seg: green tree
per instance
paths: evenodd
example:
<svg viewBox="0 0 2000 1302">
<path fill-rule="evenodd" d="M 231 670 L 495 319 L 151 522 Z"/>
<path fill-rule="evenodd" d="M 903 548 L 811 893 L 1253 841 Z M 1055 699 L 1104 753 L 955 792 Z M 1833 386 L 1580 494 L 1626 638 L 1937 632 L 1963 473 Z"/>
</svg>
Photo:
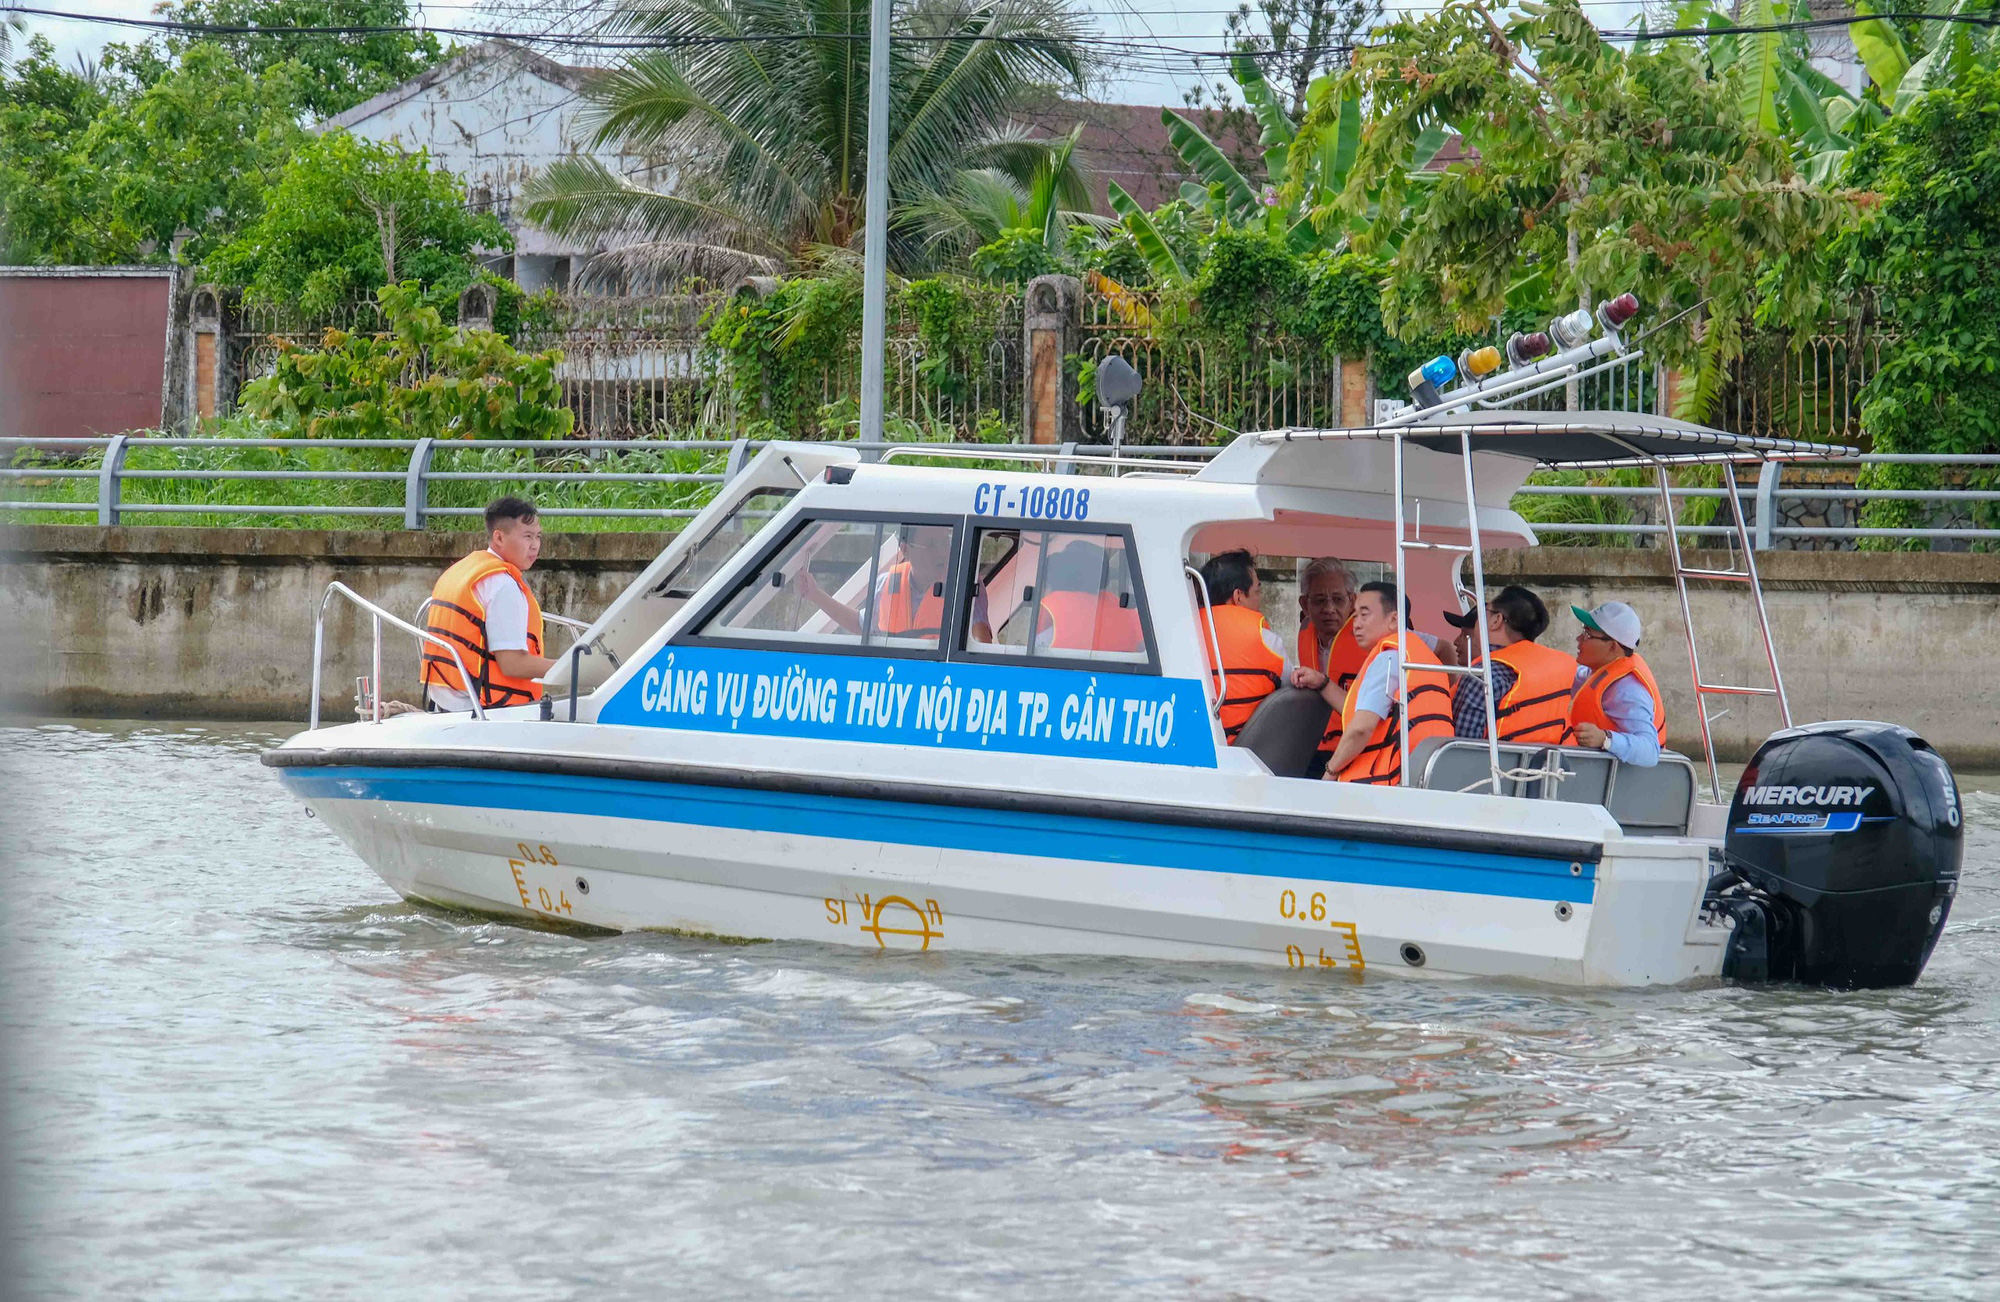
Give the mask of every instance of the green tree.
<svg viewBox="0 0 2000 1302">
<path fill-rule="evenodd" d="M 45 46 L 31 46 L 29 57 L 12 66 L 0 83 L 0 210 L 9 257 L 23 262 L 92 264 L 165 259 L 185 231 L 185 257 L 199 258 L 261 209 L 263 189 L 300 137 L 296 68 L 284 64 L 259 77 L 240 67 L 221 48 L 199 43 L 147 82 L 132 73 L 130 51 L 113 51 L 99 86 L 55 68 Z"/>
<path fill-rule="evenodd" d="M 405 0 L 170 0 L 157 11 L 171 21 L 220 27 L 285 28 L 384 28 L 393 30 L 354 32 L 205 32 L 196 39 L 225 48 L 236 65 L 256 75 L 289 62 L 302 71 L 300 107 L 313 118 L 330 116 L 423 72 L 444 56 L 434 35 L 409 30 L 410 14 Z M 170 37 L 167 49 L 177 57 L 196 42 L 183 36 Z"/>
<path fill-rule="evenodd" d="M 970 254 L 977 274 L 986 275 L 980 259 L 995 242 L 1005 239 L 1009 245 L 1041 244 L 1046 256 L 1037 260 L 1033 254 L 1009 253 L 1001 260 L 1011 266 L 1023 258 L 1054 264 L 1061 257 L 1074 227 L 1100 229 L 1112 224 L 1090 211 L 1091 200 L 1085 175 L 1074 161 L 1081 126 L 1058 140 L 1047 158 L 1036 164 L 1026 185 L 997 168 L 968 169 L 955 176 L 949 193 L 922 197 L 906 209 L 906 217 L 924 230 L 927 246 L 956 255 Z"/>
<path fill-rule="evenodd" d="M 105 96 L 96 84 L 56 63 L 50 42 L 38 35 L 27 40 L 24 56 L 0 75 L 0 262 L 23 264 L 51 261 L 53 251 L 63 245 L 75 216 L 78 185 L 73 145 L 104 106 Z"/>
<path fill-rule="evenodd" d="M 1849 164 L 1850 178 L 1876 196 L 1857 224 L 1834 241 L 1832 249 L 1848 287 L 1873 291 L 1900 336 L 1862 392 L 1862 424 L 1879 452 L 1985 454 L 2000 452 L 2000 184 L 2000 69 L 1972 69 L 1952 86 L 1925 93 L 1858 145 Z M 1869 486 L 1917 489 L 1935 484 L 1935 474 L 1915 465 L 1870 467 Z M 1888 501 L 1872 504 L 1864 522 L 1891 528 L 1924 524 L 1922 504 Z M 2000 479 L 1989 472 L 1980 478 L 1984 487 Z"/>
<path fill-rule="evenodd" d="M 295 304 L 308 313 L 319 312 L 386 284 L 415 282 L 437 301 L 451 301 L 478 275 L 476 249 L 509 250 L 512 241 L 495 217 L 466 210 L 462 185 L 452 173 L 431 168 L 427 158 L 336 131 L 309 138 L 292 156 L 264 197 L 261 213 L 207 261 L 210 276 L 243 287 L 253 299 Z"/>
<path fill-rule="evenodd" d="M 1849 198 L 1813 186 L 1796 173 L 1791 145 L 1744 111 L 1745 90 L 1737 74 L 1713 72 L 1697 44 L 1655 41 L 1626 53 L 1603 42 L 1575 0 L 1525 5 L 1525 15 L 1502 22 L 1481 4 L 1458 0 L 1431 17 L 1389 25 L 1381 43 L 1359 54 L 1348 77 L 1373 108 L 1344 192 L 1318 217 L 1331 222 L 1379 211 L 1385 216 L 1353 241 L 1360 252 L 1380 249 L 1400 229 L 1383 301 L 1385 319 L 1396 332 L 1487 328 L 1509 303 L 1562 302 L 1631 290 L 1661 322 L 1681 308 L 1703 307 L 1648 341 L 1653 355 L 1696 372 L 1681 414 L 1706 416 L 1743 344 L 1743 327 L 1757 305 L 1760 269 L 1803 255 L 1853 211 Z M 1461 132 L 1477 158 L 1428 177 L 1412 177 L 1406 161 L 1419 138 L 1442 127 Z M 1767 305 L 1775 316 L 1818 306 L 1803 295 Z M 1330 113 L 1310 112 L 1302 141 L 1328 130 Z"/>
<path fill-rule="evenodd" d="M 637 234 L 645 240 L 626 260 L 690 273 L 784 269 L 825 251 L 858 249 L 864 215 L 868 87 L 868 5 L 862 0 L 634 0 L 611 20 L 610 30 L 683 47 L 645 53 L 595 79 L 587 92 L 599 128 L 597 142 L 674 165 L 675 192 L 649 189 L 582 157 L 553 164 L 529 186 L 528 218 L 567 238 L 596 239 Z M 1009 111 L 1052 87 L 1080 91 L 1089 69 L 1078 22 L 1063 0 L 997 0 L 973 7 L 958 0 L 918 0 L 898 7 L 898 32 L 928 38 L 893 45 L 890 137 L 891 257 L 905 271 L 924 263 L 924 241 L 910 207 L 926 197 L 950 193 L 961 168 L 997 167 L 1026 186 L 1057 146 L 1007 128 Z"/>
</svg>

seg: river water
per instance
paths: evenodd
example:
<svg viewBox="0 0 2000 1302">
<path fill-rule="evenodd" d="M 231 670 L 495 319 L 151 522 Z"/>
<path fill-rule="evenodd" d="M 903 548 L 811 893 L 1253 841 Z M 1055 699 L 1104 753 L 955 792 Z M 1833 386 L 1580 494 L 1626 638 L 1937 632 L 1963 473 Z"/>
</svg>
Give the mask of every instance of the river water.
<svg viewBox="0 0 2000 1302">
<path fill-rule="evenodd" d="M 866 953 L 789 943 L 737 947 L 658 934 L 584 939 L 406 906 L 281 790 L 256 755 L 276 737 L 259 728 L 54 723 L 0 729 L 9 1155 L 14 1264 L 28 1295 L 84 1298 L 1061 1297 L 1327 1298 L 1996 1296 L 2000 1215 L 2000 783 L 1968 779 L 1969 863 L 1946 937 L 1919 987 L 1861 994 L 1713 986 L 1648 993 L 1592 993 L 1159 963 Z"/>
</svg>

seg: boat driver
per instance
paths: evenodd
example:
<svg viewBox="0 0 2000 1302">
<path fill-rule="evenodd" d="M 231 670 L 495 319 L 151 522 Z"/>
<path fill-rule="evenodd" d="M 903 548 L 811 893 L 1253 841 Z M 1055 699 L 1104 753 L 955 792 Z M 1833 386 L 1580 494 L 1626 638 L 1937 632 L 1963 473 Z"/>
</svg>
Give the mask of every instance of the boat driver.
<svg viewBox="0 0 2000 1302">
<path fill-rule="evenodd" d="M 1572 605 L 1571 609 L 1583 625 L 1577 639 L 1576 685 L 1564 744 L 1605 751 L 1623 763 L 1644 767 L 1657 765 L 1666 739 L 1665 712 L 1654 675 L 1636 649 L 1643 633 L 1640 618 L 1627 603 L 1612 601 L 1588 611 Z"/>
<path fill-rule="evenodd" d="M 540 679 L 556 661 L 543 655 L 544 627 L 541 610 L 523 575 L 539 557 L 543 533 L 534 504 L 518 497 L 504 496 L 486 506 L 487 546 L 468 555 L 446 570 L 434 586 L 426 620 L 429 632 L 453 643 L 478 688 L 482 708 L 532 703 L 543 695 Z M 472 697 L 453 660 L 439 646 L 426 642 L 422 653 L 426 708 L 433 712 L 472 711 Z"/>
<path fill-rule="evenodd" d="M 896 530 L 898 560 L 883 567 L 876 581 L 874 597 L 875 634 L 938 642 L 944 623 L 944 604 L 953 535 L 950 525 L 899 525 Z M 863 612 L 824 590 L 813 575 L 808 555 L 796 574 L 800 593 L 845 632 L 859 636 L 863 631 Z M 975 640 L 992 640 L 984 590 L 975 592 L 972 633 Z"/>
</svg>

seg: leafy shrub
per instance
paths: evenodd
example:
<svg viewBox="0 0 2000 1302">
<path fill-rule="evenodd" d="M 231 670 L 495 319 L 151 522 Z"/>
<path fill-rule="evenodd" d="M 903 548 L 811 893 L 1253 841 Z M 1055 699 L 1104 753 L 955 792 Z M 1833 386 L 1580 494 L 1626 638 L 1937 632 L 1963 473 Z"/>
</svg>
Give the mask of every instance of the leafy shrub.
<svg viewBox="0 0 2000 1302">
<path fill-rule="evenodd" d="M 991 283 L 1022 286 L 1038 276 L 1062 273 L 1070 269 L 1046 244 L 1040 231 L 1015 228 L 1004 231 L 993 242 L 979 248 L 971 255 L 970 264 L 974 277 Z"/>
<path fill-rule="evenodd" d="M 1874 192 L 1879 200 L 1857 225 L 1833 243 L 1850 286 L 1873 288 L 1902 336 L 1862 390 L 1862 424 L 1878 452 L 1967 455 L 2000 452 L 2000 184 L 2000 68 L 1973 71 L 1955 88 L 1932 90 L 1865 139 L 1849 155 L 1850 183 Z M 1860 483 L 1865 488 L 1925 489 L 1937 486 L 1936 472 L 1918 465 L 1869 466 Z M 1871 501 L 1861 517 L 1868 527 L 1925 527 L 1926 504 L 1909 501 Z M 1969 476 L 1967 487 L 1990 487 L 2000 475 Z M 1990 525 L 1995 512 L 1982 504 L 1974 518 Z M 1920 539 L 1875 545 L 1922 547 Z"/>
<path fill-rule="evenodd" d="M 274 373 L 245 387 L 242 405 L 255 415 L 298 428 L 312 438 L 548 439 L 565 437 L 574 425 L 574 413 L 563 408 L 555 370 L 561 351 L 521 354 L 493 331 L 460 331 L 445 325 L 437 308 L 425 305 L 418 284 L 409 282 L 377 291 L 390 331 L 373 335 L 327 330 L 319 352 L 287 347 L 279 355 Z"/>
<path fill-rule="evenodd" d="M 760 299 L 741 294 L 714 309 L 708 320 L 707 343 L 726 363 L 735 398 L 748 423 L 745 432 L 752 437 L 808 437 L 817 429 L 819 409 L 826 400 L 825 378 L 829 371 L 843 365 L 857 353 L 861 316 L 861 286 L 857 276 L 785 279 Z"/>
</svg>

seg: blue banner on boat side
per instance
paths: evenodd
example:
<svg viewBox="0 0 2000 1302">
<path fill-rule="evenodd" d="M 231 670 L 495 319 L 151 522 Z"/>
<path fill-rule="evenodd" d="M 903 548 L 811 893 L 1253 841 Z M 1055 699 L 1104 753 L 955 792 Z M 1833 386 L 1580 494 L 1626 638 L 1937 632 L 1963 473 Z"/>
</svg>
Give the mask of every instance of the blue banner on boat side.
<svg viewBox="0 0 2000 1302">
<path fill-rule="evenodd" d="M 1205 692 L 1197 681 L 1069 670 L 687 646 L 666 647 L 620 689 L 597 716 L 600 723 L 1150 763 L 1213 768 L 1216 760 Z"/>
</svg>

